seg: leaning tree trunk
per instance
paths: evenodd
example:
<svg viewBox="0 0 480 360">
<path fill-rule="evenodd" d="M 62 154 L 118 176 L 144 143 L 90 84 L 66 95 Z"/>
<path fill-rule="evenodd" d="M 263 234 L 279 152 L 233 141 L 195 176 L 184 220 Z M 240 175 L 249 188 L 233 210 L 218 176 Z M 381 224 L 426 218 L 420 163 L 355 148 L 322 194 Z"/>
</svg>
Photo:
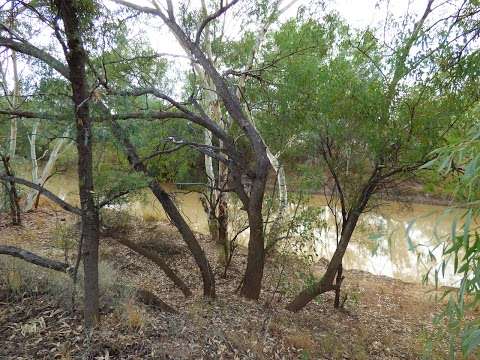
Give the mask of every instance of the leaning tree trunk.
<svg viewBox="0 0 480 360">
<path fill-rule="evenodd" d="M 310 287 L 305 289 L 296 296 L 294 300 L 287 305 L 287 310 L 295 312 L 299 311 L 317 296 L 328 291 L 336 290 L 336 286 L 334 283 L 335 278 L 341 267 L 342 261 L 348 245 L 361 213 L 361 210 L 354 210 L 348 217 L 343 227 L 339 243 L 321 280 Z M 337 285 L 341 286 L 341 280 Z M 343 276 L 340 272 L 340 278 Z"/>
<path fill-rule="evenodd" d="M 92 122 L 89 107 L 89 93 L 85 67 L 87 59 L 86 53 L 82 44 L 79 14 L 74 2 L 67 0 L 54 0 L 63 21 L 69 50 L 67 57 L 70 73 L 70 80 L 72 89 L 77 133 L 76 142 L 78 157 L 79 192 L 82 214 L 82 237 L 83 245 L 82 254 L 84 269 L 84 291 L 85 297 L 84 312 L 86 329 L 91 328 L 98 322 L 99 312 L 98 260 L 99 232 L 99 216 L 94 200 L 92 141 Z"/>
<path fill-rule="evenodd" d="M 208 260 L 204 252 L 194 234 L 174 203 L 170 196 L 156 179 L 152 177 L 145 164 L 141 161 L 136 149 L 130 141 L 117 121 L 111 119 L 110 123 L 113 135 L 122 145 L 129 162 L 136 171 L 144 174 L 152 178 L 149 184 L 151 191 L 161 204 L 164 210 L 174 225 L 178 230 L 182 236 L 197 264 L 201 273 L 203 282 L 204 296 L 215 298 L 215 277 Z"/>
</svg>

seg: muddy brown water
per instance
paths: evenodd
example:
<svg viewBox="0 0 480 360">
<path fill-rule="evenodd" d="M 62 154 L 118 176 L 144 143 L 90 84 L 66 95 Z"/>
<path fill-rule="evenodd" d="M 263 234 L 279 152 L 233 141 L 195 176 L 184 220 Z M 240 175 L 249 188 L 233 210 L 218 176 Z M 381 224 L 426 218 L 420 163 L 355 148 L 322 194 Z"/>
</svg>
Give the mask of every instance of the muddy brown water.
<svg viewBox="0 0 480 360">
<path fill-rule="evenodd" d="M 462 210 L 439 206 L 413 203 L 385 202 L 362 216 L 344 259 L 344 268 L 362 270 L 378 275 L 383 275 L 407 281 L 420 282 L 429 268 L 438 263 L 442 251 L 440 243 L 452 234 L 452 224 L 455 219 L 460 232 Z M 326 205 L 326 198 L 322 195 L 311 195 L 308 205 L 323 209 L 323 216 L 326 226 L 314 230 L 315 246 L 309 250 L 303 250 L 302 256 L 306 252 L 316 261 L 322 258 L 327 258 L 334 252 L 336 241 L 334 218 Z M 207 219 L 200 201 L 200 195 L 193 192 L 180 191 L 174 185 L 166 184 L 167 189 L 173 193 L 177 203 L 193 230 L 208 235 Z M 144 191 L 140 198 L 119 206 L 135 215 L 152 220 L 167 220 L 166 216 L 157 200 L 148 191 Z M 78 203 L 78 193 L 76 182 L 73 177 L 56 177 L 50 181 L 47 188 L 64 199 Z M 446 267 L 445 276 L 438 279 L 440 284 L 454 286 L 458 284 L 459 278 L 453 275 L 451 264 Z M 248 238 L 248 230 L 239 237 L 244 246 Z M 291 204 L 290 213 L 294 212 L 295 205 Z M 416 250 L 411 250 L 413 244 Z M 431 254 L 436 258 L 436 263 Z"/>
</svg>

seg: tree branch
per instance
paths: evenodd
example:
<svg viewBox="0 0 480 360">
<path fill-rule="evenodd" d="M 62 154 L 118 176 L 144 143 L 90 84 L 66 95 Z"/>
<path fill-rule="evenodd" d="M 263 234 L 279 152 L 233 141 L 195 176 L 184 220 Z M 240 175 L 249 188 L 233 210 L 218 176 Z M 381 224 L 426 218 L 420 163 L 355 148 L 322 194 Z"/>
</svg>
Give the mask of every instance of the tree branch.
<svg viewBox="0 0 480 360">
<path fill-rule="evenodd" d="M 48 190 L 43 187 L 39 185 L 24 179 L 6 175 L 7 174 L 0 174 L 0 180 L 9 181 L 13 181 L 17 183 L 39 191 L 40 193 L 51 200 L 57 204 L 62 208 L 67 211 L 71 212 L 77 215 L 81 215 L 81 210 L 73 205 L 69 204 Z"/>
<path fill-rule="evenodd" d="M 45 258 L 35 254 L 23 249 L 17 247 L 5 245 L 0 245 L 0 254 L 16 257 L 33 264 L 46 268 L 66 273 L 70 265 L 58 261 Z"/>
<path fill-rule="evenodd" d="M 224 6 L 222 6 L 215 12 L 207 16 L 202 22 L 197 31 L 195 39 L 195 44 L 198 45 L 200 40 L 201 35 L 204 29 L 208 24 L 210 22 L 214 20 L 220 16 L 224 13 L 231 7 L 236 4 L 239 0 L 232 0 L 232 1 Z"/>
<path fill-rule="evenodd" d="M 12 50 L 31 56 L 40 60 L 48 65 L 59 73 L 67 79 L 70 79 L 70 73 L 68 68 L 60 61 L 45 51 L 40 49 L 29 43 L 25 41 L 18 41 L 1 36 L 0 37 L 0 46 L 4 46 Z"/>
</svg>

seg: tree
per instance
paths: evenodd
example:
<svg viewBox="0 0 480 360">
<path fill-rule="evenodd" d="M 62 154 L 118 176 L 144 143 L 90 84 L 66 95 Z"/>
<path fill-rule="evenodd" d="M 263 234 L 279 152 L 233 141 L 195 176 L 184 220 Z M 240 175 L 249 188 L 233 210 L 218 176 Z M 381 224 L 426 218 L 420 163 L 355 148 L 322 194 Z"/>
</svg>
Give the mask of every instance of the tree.
<svg viewBox="0 0 480 360">
<path fill-rule="evenodd" d="M 342 260 L 360 216 L 372 206 L 372 196 L 384 194 L 397 184 L 415 175 L 431 157 L 430 153 L 453 127 L 460 126 L 457 118 L 475 104 L 476 99 L 461 97 L 462 90 L 446 88 L 439 57 L 460 34 L 467 36 L 467 41 L 476 36 L 473 26 L 466 28 L 458 25 L 459 20 L 471 15 L 471 8 L 462 4 L 446 17 L 449 22 L 440 24 L 432 13 L 442 12 L 429 1 L 422 15 L 393 40 L 394 56 L 386 55 L 391 44 L 383 44 L 371 29 L 355 34 L 333 17 L 328 17 L 322 25 L 309 18 L 299 24 L 293 20 L 275 35 L 270 48 L 283 54 L 295 52 L 299 54 L 279 63 L 264 79 L 275 86 L 253 92 L 251 102 L 259 104 L 263 127 L 277 132 L 298 134 L 297 148 L 305 154 L 311 154 L 311 164 L 320 163 L 323 168 L 316 176 L 326 173 L 326 184 L 337 200 L 341 212 L 338 244 L 321 279 L 297 295 L 287 307 L 290 311 L 298 311 L 319 294 L 329 291 L 339 291 L 342 280 Z M 419 52 L 419 44 L 424 44 Z"/>
<path fill-rule="evenodd" d="M 432 267 L 425 276 L 426 280 L 433 278 L 436 285 L 445 274 L 445 269 L 451 265 L 455 274 L 459 275 L 458 289 L 450 289 L 445 292 L 448 302 L 435 321 L 440 322 L 446 321 L 448 330 L 450 334 L 450 356 L 455 357 L 458 343 L 464 358 L 474 354 L 479 350 L 480 319 L 476 318 L 469 318 L 469 313 L 475 309 L 480 302 L 480 239 L 475 219 L 479 213 L 478 201 L 480 195 L 478 191 L 479 171 L 479 122 L 480 108 L 478 102 L 479 95 L 478 88 L 478 65 L 480 61 L 480 53 L 476 51 L 460 59 L 457 67 L 443 69 L 450 74 L 447 86 L 464 89 L 464 95 L 478 99 L 476 104 L 459 119 L 466 125 L 461 130 L 449 137 L 448 143 L 432 152 L 433 160 L 424 167 L 437 172 L 443 177 L 452 177 L 458 180 L 455 193 L 459 208 L 464 209 L 460 220 L 464 220 L 462 227 L 452 222 L 452 232 L 450 238 L 439 245 L 442 249 L 442 257 L 438 264 Z"/>
<path fill-rule="evenodd" d="M 63 51 L 67 65 L 58 60 L 44 50 L 33 45 L 6 24 L 2 22 L 2 30 L 3 34 L 0 38 L 0 45 L 20 53 L 36 58 L 56 71 L 70 82 L 76 130 L 76 142 L 78 157 L 79 190 L 81 207 L 82 229 L 81 238 L 85 280 L 85 324 L 87 329 L 93 327 L 98 320 L 99 313 L 98 286 L 98 256 L 99 222 L 98 213 L 94 200 L 93 170 L 92 155 L 92 121 L 89 106 L 91 96 L 86 73 L 87 58 L 83 42 L 83 34 L 88 25 L 90 12 L 95 8 L 93 2 L 88 1 L 81 4 L 75 4 L 70 1 L 59 0 L 49 5 L 40 3 L 38 8 L 33 6 L 27 6 L 28 10 L 38 17 L 41 22 L 49 24 L 54 30 L 54 34 Z M 58 22 L 60 19 L 63 23 L 64 33 L 61 32 Z M 46 9 L 47 15 L 42 14 Z"/>
<path fill-rule="evenodd" d="M 236 3 L 235 1 L 222 6 L 199 23 L 193 39 L 177 22 L 173 5 L 171 1 L 167 1 L 167 11 L 163 10 L 157 2 L 153 2 L 154 7 L 144 7 L 122 0 L 115 0 L 115 2 L 158 17 L 170 30 L 187 53 L 203 70 L 213 83 L 216 93 L 228 115 L 248 140 L 248 154 L 243 154 L 235 144 L 235 140 L 213 121 L 195 99 L 191 99 L 191 103 L 196 111 L 196 114 L 170 97 L 155 89 L 137 89 L 129 94 L 151 94 L 169 103 L 184 114 L 183 117 L 209 130 L 222 142 L 223 148 L 219 149 L 206 148 L 196 145 L 197 149 L 204 151 L 229 165 L 232 186 L 247 212 L 249 222 L 250 234 L 248 249 L 248 259 L 241 294 L 247 298 L 258 299 L 260 294 L 263 275 L 265 253 L 264 248 L 264 226 L 262 213 L 263 201 L 270 162 L 268 158 L 267 148 L 260 134 L 252 122 L 244 112 L 240 101 L 226 79 L 218 70 L 201 47 L 202 34 L 208 24 L 216 19 Z M 245 161 L 252 157 L 252 165 Z M 228 160 L 223 156 L 222 152 L 228 155 Z"/>
</svg>

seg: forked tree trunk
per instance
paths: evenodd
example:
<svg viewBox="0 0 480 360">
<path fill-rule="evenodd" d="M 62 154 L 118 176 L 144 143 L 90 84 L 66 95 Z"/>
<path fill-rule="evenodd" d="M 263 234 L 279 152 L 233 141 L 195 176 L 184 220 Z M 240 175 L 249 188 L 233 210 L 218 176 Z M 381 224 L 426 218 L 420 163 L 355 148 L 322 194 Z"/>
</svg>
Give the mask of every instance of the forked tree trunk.
<svg viewBox="0 0 480 360">
<path fill-rule="evenodd" d="M 90 330 L 99 320 L 98 252 L 99 240 L 99 215 L 94 200 L 92 141 L 92 124 L 89 107 L 89 93 L 85 67 L 87 59 L 81 36 L 80 17 L 75 2 L 67 0 L 54 0 L 63 21 L 69 51 L 66 55 L 70 73 L 70 79 L 75 109 L 76 131 L 76 142 L 78 157 L 79 194 L 82 213 L 82 233 L 83 246 L 82 253 L 85 279 L 84 286 L 85 302 L 84 307 L 85 327 Z"/>
<path fill-rule="evenodd" d="M 133 166 L 134 170 L 152 178 L 149 184 L 151 191 L 161 204 L 165 212 L 182 236 L 197 264 L 201 273 L 203 282 L 204 296 L 215 298 L 215 280 L 214 275 L 207 258 L 204 252 L 194 234 L 174 203 L 170 196 L 156 179 L 152 177 L 145 164 L 141 161 L 136 149 L 130 141 L 117 121 L 111 119 L 110 123 L 113 135 L 122 145 L 129 162 Z"/>
<path fill-rule="evenodd" d="M 287 305 L 287 310 L 295 312 L 300 310 L 316 297 L 320 294 L 337 289 L 334 283 L 336 275 L 342 263 L 343 257 L 346 251 L 348 245 L 361 213 L 362 210 L 356 210 L 352 211 L 345 224 L 343 227 L 339 243 L 329 263 L 325 272 L 320 281 L 319 281 L 312 286 L 305 289 L 296 296 L 294 300 Z"/>
<path fill-rule="evenodd" d="M 251 150 L 255 156 L 255 163 L 249 171 L 244 167 L 238 167 L 232 164 L 231 171 L 235 170 L 236 175 L 240 176 L 245 175 L 252 179 L 254 187 L 248 200 L 239 178 L 233 179 L 235 190 L 241 199 L 242 203 L 249 209 L 255 210 L 248 214 L 250 225 L 250 239 L 247 269 L 244 278 L 241 294 L 249 299 L 258 299 L 261 289 L 264 263 L 264 245 L 263 222 L 261 211 L 269 163 L 265 143 L 249 117 L 245 113 L 239 100 L 231 86 L 219 72 L 212 61 L 199 45 L 200 33 L 197 33 L 197 40 L 193 41 L 177 23 L 174 14 L 172 1 L 167 1 L 167 13 L 154 1 L 155 7 L 147 11 L 159 16 L 170 29 L 187 54 L 191 56 L 202 68 L 204 73 L 211 81 L 215 87 L 217 98 L 221 100 L 228 114 L 237 124 L 248 140 Z M 122 0 L 113 1 L 142 11 L 146 11 L 144 7 Z M 200 26 L 199 30 L 204 29 Z"/>
</svg>

